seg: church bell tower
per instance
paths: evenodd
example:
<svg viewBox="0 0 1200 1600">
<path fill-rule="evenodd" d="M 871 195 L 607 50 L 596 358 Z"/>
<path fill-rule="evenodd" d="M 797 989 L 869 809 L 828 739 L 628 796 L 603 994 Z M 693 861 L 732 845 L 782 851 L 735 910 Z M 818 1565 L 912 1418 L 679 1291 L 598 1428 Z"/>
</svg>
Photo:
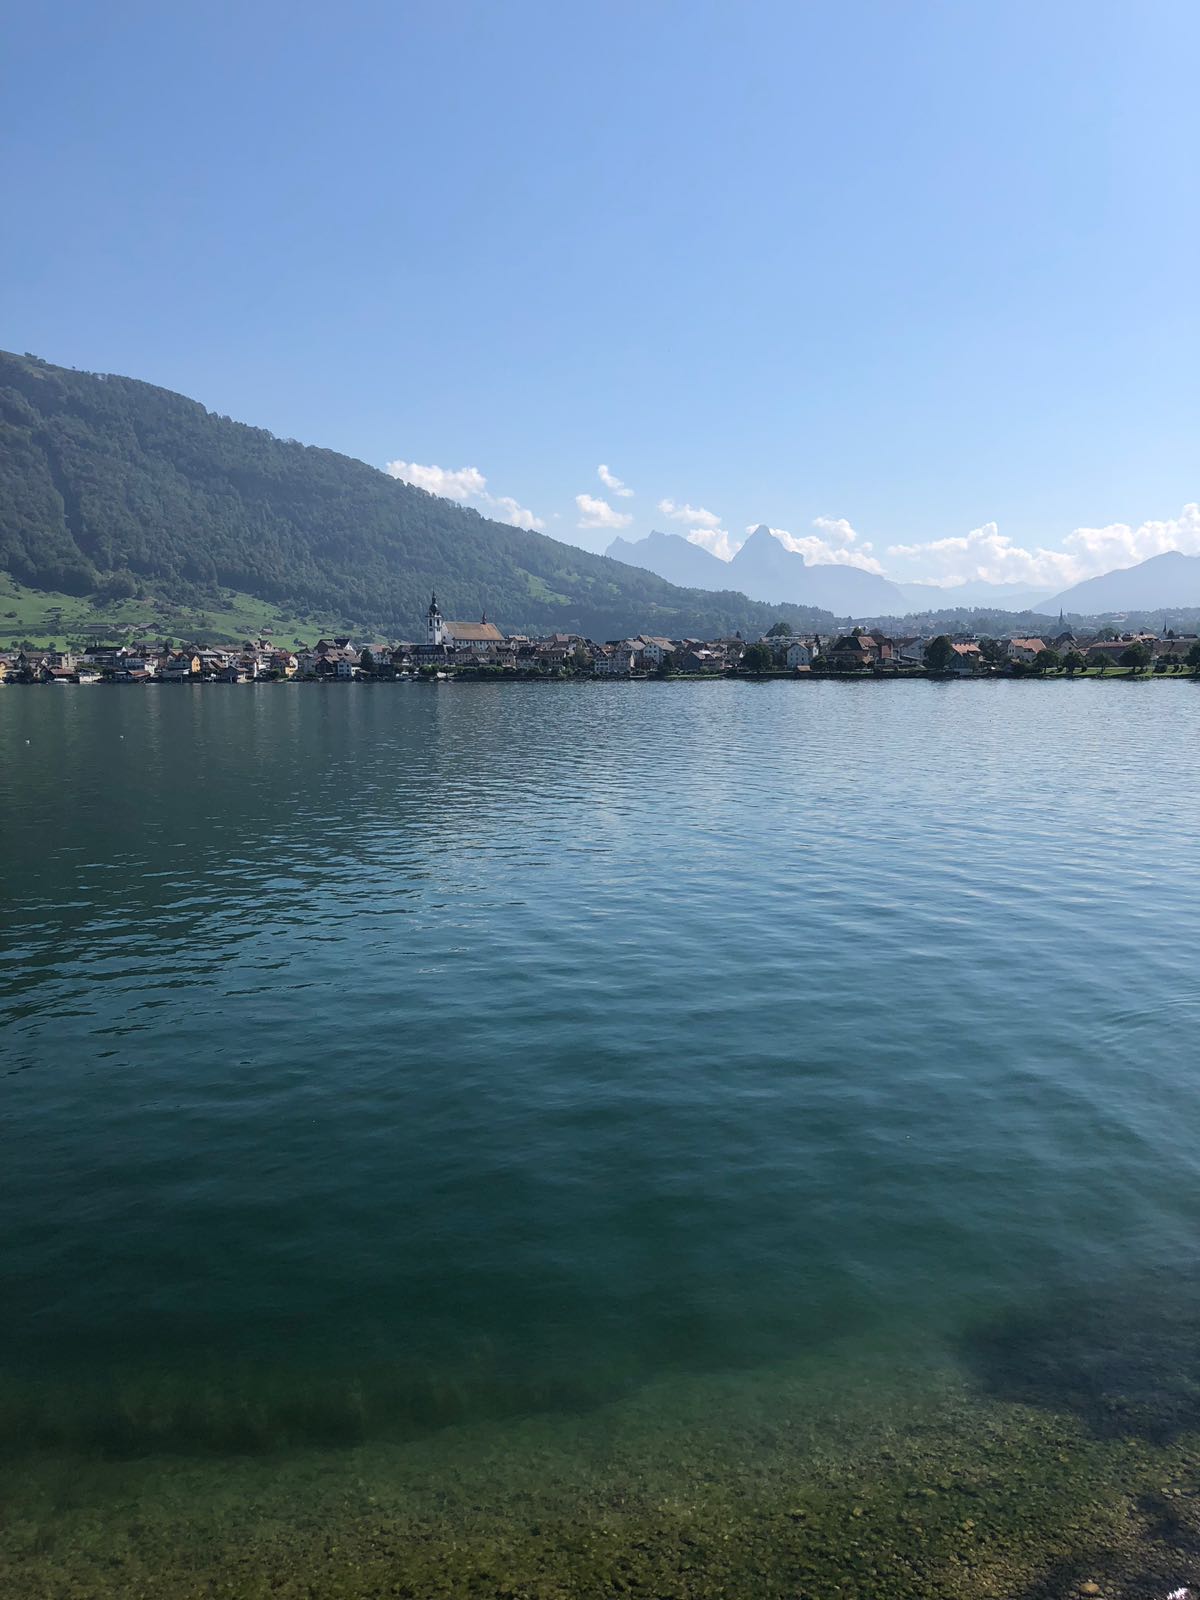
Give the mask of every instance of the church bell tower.
<svg viewBox="0 0 1200 1600">
<path fill-rule="evenodd" d="M 431 596 L 431 601 L 427 615 L 427 621 L 428 643 L 433 646 L 440 646 L 443 642 L 443 620 L 434 592 Z"/>
</svg>

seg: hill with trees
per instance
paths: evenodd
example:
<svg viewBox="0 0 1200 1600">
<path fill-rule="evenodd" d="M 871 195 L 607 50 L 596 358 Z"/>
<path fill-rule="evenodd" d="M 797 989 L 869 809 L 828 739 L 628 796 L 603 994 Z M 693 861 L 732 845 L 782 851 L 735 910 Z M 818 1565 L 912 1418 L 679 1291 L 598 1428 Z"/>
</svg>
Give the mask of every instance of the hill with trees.
<svg viewBox="0 0 1200 1600">
<path fill-rule="evenodd" d="M 486 612 L 508 631 L 573 631 L 601 639 L 641 632 L 678 636 L 758 635 L 783 614 L 796 627 L 829 631 L 834 618 L 814 607 L 761 604 L 738 593 L 679 588 L 644 570 L 482 516 L 333 451 L 285 440 L 209 411 L 196 401 L 140 381 L 61 368 L 32 357 L 0 353 L 0 569 L 25 588 L 116 601 L 143 593 L 181 605 L 202 605 L 231 591 L 301 614 L 329 612 L 399 636 L 419 637 L 432 588 L 451 615 L 467 618 Z"/>
</svg>

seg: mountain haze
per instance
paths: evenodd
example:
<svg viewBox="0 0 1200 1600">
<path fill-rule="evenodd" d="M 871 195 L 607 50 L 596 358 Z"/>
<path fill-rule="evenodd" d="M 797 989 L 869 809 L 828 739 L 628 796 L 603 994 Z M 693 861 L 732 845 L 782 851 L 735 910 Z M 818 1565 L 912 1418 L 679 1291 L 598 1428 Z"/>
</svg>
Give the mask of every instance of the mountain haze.
<svg viewBox="0 0 1200 1600">
<path fill-rule="evenodd" d="M 934 611 L 953 606 L 970 607 L 990 607 L 1014 613 L 1030 610 L 1035 611 L 1049 602 L 1050 591 L 1046 588 L 1035 588 L 1018 583 L 995 583 L 982 580 L 970 580 L 964 583 L 944 587 L 928 582 L 903 582 L 898 584 L 912 612 Z"/>
<path fill-rule="evenodd" d="M 841 564 L 809 564 L 801 554 L 790 551 L 762 524 L 753 531 L 728 563 L 680 535 L 655 531 L 639 542 L 617 538 L 608 546 L 607 555 L 645 568 L 671 580 L 712 589 L 735 588 L 754 600 L 821 607 L 839 616 L 902 615 L 911 609 L 900 586 L 876 574 Z"/>
<path fill-rule="evenodd" d="M 148 593 L 176 603 L 194 604 L 218 590 L 236 591 L 305 613 L 331 612 L 412 637 L 419 636 L 431 589 L 436 588 L 449 615 L 468 618 L 487 612 L 509 631 L 560 629 L 604 639 L 642 631 L 675 635 L 761 634 L 780 614 L 739 594 L 680 589 L 654 574 L 479 515 L 335 452 L 284 440 L 208 411 L 193 400 L 137 380 L 79 372 L 0 352 L 0 569 L 24 586 L 74 595 Z M 791 608 L 796 625 L 828 626 L 833 618 Z"/>
<path fill-rule="evenodd" d="M 730 564 L 740 587 L 753 598 L 785 598 L 825 607 L 841 615 L 892 614 L 900 616 L 908 609 L 900 587 L 882 576 L 856 567 L 838 564 L 810 564 L 799 553 L 790 551 L 762 524 L 748 536 Z"/>
<path fill-rule="evenodd" d="M 606 556 L 654 573 L 672 583 L 709 590 L 742 587 L 734 580 L 731 565 L 704 548 L 679 535 L 652 530 L 644 539 L 633 541 L 617 536 L 605 550 Z"/>
<path fill-rule="evenodd" d="M 1132 567 L 1117 570 L 1080 582 L 1047 602 L 1045 609 L 1060 610 L 1080 615 L 1090 615 L 1161 608 L 1165 610 L 1200 606 L 1200 556 L 1189 556 L 1177 551 L 1170 551 L 1150 558 Z"/>
</svg>

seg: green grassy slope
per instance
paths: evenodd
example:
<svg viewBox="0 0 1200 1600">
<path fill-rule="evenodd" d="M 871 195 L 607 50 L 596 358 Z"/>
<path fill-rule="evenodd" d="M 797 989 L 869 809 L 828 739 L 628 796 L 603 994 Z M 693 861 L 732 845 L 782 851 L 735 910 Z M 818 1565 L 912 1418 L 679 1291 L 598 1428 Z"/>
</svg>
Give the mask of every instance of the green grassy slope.
<svg viewBox="0 0 1200 1600">
<path fill-rule="evenodd" d="M 431 589 L 436 588 L 448 615 L 468 618 L 486 611 L 508 631 L 562 629 L 604 638 L 640 631 L 713 636 L 738 630 L 755 635 L 783 614 L 800 626 L 832 627 L 826 613 L 761 605 L 742 596 L 680 589 L 647 572 L 481 516 L 334 452 L 287 441 L 212 413 L 191 399 L 127 378 L 83 373 L 0 352 L 0 569 L 26 589 L 119 602 L 141 595 L 171 607 L 223 611 L 228 590 L 293 616 L 329 615 L 410 638 L 419 633 Z"/>
</svg>

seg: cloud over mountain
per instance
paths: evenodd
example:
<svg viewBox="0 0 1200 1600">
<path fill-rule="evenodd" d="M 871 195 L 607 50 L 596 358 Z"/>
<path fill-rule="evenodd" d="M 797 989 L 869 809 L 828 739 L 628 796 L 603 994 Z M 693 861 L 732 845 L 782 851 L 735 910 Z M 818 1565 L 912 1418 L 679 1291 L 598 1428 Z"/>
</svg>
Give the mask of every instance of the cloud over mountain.
<svg viewBox="0 0 1200 1600">
<path fill-rule="evenodd" d="M 1050 587 L 1073 584 L 1113 569 L 1132 566 L 1152 556 L 1175 550 L 1188 554 L 1200 553 L 1200 503 L 1186 504 L 1176 518 L 1149 520 L 1137 526 L 1117 522 L 1100 528 L 1078 527 L 1065 537 L 1061 549 L 1023 547 L 1001 532 L 993 521 L 964 534 L 921 543 L 890 545 L 886 555 L 913 564 L 918 576 L 942 584 L 978 580 L 994 583 L 1018 582 Z"/>
<path fill-rule="evenodd" d="M 497 496 L 488 491 L 486 477 L 477 467 L 469 466 L 456 469 L 445 469 L 437 465 L 425 465 L 398 459 L 385 464 L 384 469 L 390 476 L 436 495 L 462 503 L 486 507 L 495 518 L 516 527 L 539 531 L 545 528 L 545 521 L 510 496 Z"/>
<path fill-rule="evenodd" d="M 694 507 L 689 504 L 678 504 L 668 497 L 658 502 L 658 509 L 661 514 L 670 519 L 686 523 L 693 528 L 715 528 L 721 525 L 721 517 L 704 507 Z"/>
<path fill-rule="evenodd" d="M 632 514 L 619 512 L 605 500 L 585 493 L 575 495 L 575 503 L 581 515 L 578 525 L 581 529 L 619 529 L 629 526 L 633 519 Z"/>
</svg>

